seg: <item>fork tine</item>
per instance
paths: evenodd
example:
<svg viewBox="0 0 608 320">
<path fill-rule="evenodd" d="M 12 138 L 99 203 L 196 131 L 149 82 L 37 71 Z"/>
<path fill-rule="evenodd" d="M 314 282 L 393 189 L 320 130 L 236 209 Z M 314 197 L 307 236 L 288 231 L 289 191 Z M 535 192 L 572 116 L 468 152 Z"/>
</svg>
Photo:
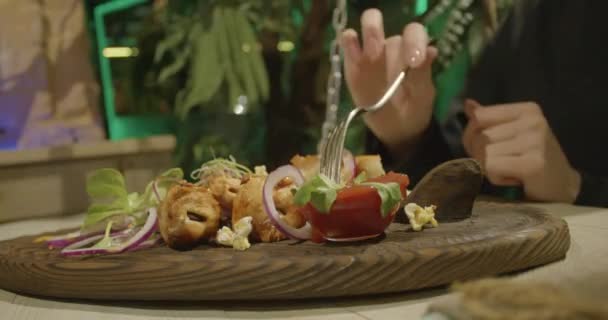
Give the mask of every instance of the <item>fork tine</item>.
<svg viewBox="0 0 608 320">
<path fill-rule="evenodd" d="M 341 170 L 343 159 L 344 142 L 347 129 L 345 121 L 344 124 L 341 128 L 341 130 L 339 136 L 335 139 L 339 140 L 337 142 L 338 145 L 336 157 L 334 177 L 339 183 L 341 179 Z"/>
<path fill-rule="evenodd" d="M 338 166 L 336 176 L 336 178 L 339 182 L 341 179 L 341 168 L 343 164 L 343 160 L 344 146 L 346 134 L 348 129 L 349 121 L 344 121 L 341 132 L 340 131 L 339 141 L 338 143 L 340 147 L 339 150 L 338 159 L 338 163 L 337 161 Z"/>
<path fill-rule="evenodd" d="M 330 178 L 335 182 L 340 183 L 340 171 L 341 159 L 340 155 L 343 147 L 340 143 L 341 137 L 345 127 L 345 122 L 341 122 L 339 126 L 337 127 L 334 135 L 332 136 L 331 153 L 330 160 L 331 158 L 331 163 L 329 163 L 330 169 Z"/>
<path fill-rule="evenodd" d="M 333 172 L 334 162 L 336 143 L 336 138 L 338 134 L 339 130 L 339 126 L 336 126 L 332 131 L 330 136 L 328 140 L 327 149 L 327 160 L 325 164 L 326 172 L 326 176 L 332 180 L 333 180 Z"/>
<path fill-rule="evenodd" d="M 331 130 L 326 138 L 326 139 L 321 147 L 320 154 L 320 160 L 319 169 L 321 174 L 325 174 L 325 168 L 327 160 L 327 154 L 326 156 L 329 137 L 331 133 L 331 132 Z"/>
<path fill-rule="evenodd" d="M 337 125 L 332 131 L 332 132 L 328 140 L 327 162 L 326 163 L 326 176 L 331 180 L 333 180 L 332 176 L 333 172 L 333 167 L 335 142 L 335 138 L 339 127 Z"/>
<path fill-rule="evenodd" d="M 322 145 L 322 150 L 320 162 L 320 173 L 328 177 L 329 179 L 329 169 L 331 161 L 331 154 L 332 137 L 336 135 L 335 134 L 337 128 L 334 128 L 330 130 L 330 131 L 323 146 Z"/>
</svg>

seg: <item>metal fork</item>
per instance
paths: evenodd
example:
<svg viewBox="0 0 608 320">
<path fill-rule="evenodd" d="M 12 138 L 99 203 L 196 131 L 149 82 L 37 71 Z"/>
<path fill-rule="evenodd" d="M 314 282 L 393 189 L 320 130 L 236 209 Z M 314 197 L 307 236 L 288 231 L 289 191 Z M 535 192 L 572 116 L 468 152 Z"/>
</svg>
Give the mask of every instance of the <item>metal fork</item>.
<svg viewBox="0 0 608 320">
<path fill-rule="evenodd" d="M 394 94 L 407 75 L 409 68 L 406 68 L 401 72 L 378 102 L 371 106 L 354 108 L 343 121 L 328 134 L 327 139 L 321 148 L 320 169 L 320 173 L 324 175 L 334 182 L 339 183 L 340 177 L 343 154 L 346 133 L 350 124 L 353 119 L 362 114 L 379 110 L 387 103 Z"/>
</svg>

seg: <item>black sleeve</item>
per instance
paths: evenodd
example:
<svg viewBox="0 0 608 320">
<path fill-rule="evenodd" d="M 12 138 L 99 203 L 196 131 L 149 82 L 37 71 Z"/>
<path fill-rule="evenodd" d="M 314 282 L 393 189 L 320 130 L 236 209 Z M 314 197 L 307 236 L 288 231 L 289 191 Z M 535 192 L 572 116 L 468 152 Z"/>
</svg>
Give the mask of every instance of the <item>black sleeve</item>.
<svg viewBox="0 0 608 320">
<path fill-rule="evenodd" d="M 608 178 L 604 177 L 593 176 L 584 172 L 580 172 L 581 176 L 581 188 L 575 202 L 576 205 L 590 206 L 603 207 L 608 207 Z"/>
<path fill-rule="evenodd" d="M 410 178 L 411 186 L 415 185 L 425 174 L 435 166 L 453 157 L 437 123 L 434 119 L 423 135 L 418 145 L 407 159 L 398 159 L 394 158 L 384 145 L 368 130 L 367 143 L 367 148 L 369 153 L 380 154 L 384 166 L 387 171 L 393 171 L 407 173 Z"/>
</svg>

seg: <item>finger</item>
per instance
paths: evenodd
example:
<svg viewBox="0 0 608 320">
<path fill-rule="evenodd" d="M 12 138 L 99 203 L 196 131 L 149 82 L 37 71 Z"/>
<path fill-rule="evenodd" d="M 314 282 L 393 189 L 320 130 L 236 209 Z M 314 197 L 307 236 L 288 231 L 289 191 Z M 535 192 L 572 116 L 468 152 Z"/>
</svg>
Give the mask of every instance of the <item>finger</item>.
<svg viewBox="0 0 608 320">
<path fill-rule="evenodd" d="M 473 146 L 472 148 L 473 142 L 473 135 L 476 134 L 476 130 L 478 132 L 477 128 L 474 124 L 473 122 L 469 121 L 466 126 L 463 132 L 462 138 L 462 142 L 466 152 L 471 156 L 472 156 L 473 152 Z"/>
<path fill-rule="evenodd" d="M 480 105 L 476 101 L 469 99 L 464 100 L 464 105 L 463 109 L 465 114 L 469 120 L 467 124 L 463 133 L 462 140 L 466 152 L 470 155 L 474 154 L 473 153 L 472 140 L 473 142 L 474 135 L 479 133 L 479 129 L 474 120 L 473 111 Z"/>
<path fill-rule="evenodd" d="M 345 64 L 358 64 L 361 60 L 362 55 L 362 51 L 361 47 L 359 43 L 358 35 L 356 31 L 352 29 L 346 29 L 342 34 L 340 40 L 340 44 L 344 51 L 345 60 Z"/>
<path fill-rule="evenodd" d="M 434 61 L 438 54 L 438 50 L 434 47 L 430 46 L 426 48 L 426 56 L 424 62 L 415 69 L 411 69 L 408 73 L 408 79 L 402 84 L 407 87 L 411 87 L 415 91 L 419 91 L 415 88 L 423 86 L 433 85 L 432 72 L 432 65 Z M 402 43 L 404 41 L 402 38 Z"/>
<path fill-rule="evenodd" d="M 477 108 L 472 112 L 472 116 L 476 122 L 479 127 L 483 129 L 498 125 L 504 123 L 508 122 L 513 121 L 519 118 L 522 112 L 521 104 L 516 103 L 512 104 L 495 105 L 490 107 Z"/>
<path fill-rule="evenodd" d="M 363 39 L 363 51 L 368 58 L 372 61 L 374 61 L 381 57 L 383 53 L 383 48 L 385 36 L 384 31 L 382 13 L 377 9 L 368 9 L 363 14 L 361 18 L 362 33 Z"/>
<path fill-rule="evenodd" d="M 413 68 L 409 74 L 409 78 L 413 81 L 410 82 L 419 83 L 426 83 L 433 80 L 433 62 L 437 57 L 438 53 L 437 48 L 433 47 L 426 47 L 426 56 L 423 63 L 414 69 Z"/>
<path fill-rule="evenodd" d="M 402 44 L 402 37 L 399 35 L 387 38 L 385 42 L 385 54 L 387 83 L 392 83 L 397 76 L 401 71 L 402 65 L 403 65 L 400 54 L 400 48 Z M 390 101 L 403 101 L 403 96 L 404 94 L 402 90 L 396 90 Z"/>
<path fill-rule="evenodd" d="M 487 157 L 486 152 L 487 141 L 486 141 L 484 136 L 479 133 L 479 130 L 473 133 L 471 141 L 471 156 L 480 162 L 481 166 L 485 166 L 485 162 Z"/>
<path fill-rule="evenodd" d="M 481 108 L 482 107 L 476 100 L 472 99 L 468 98 L 470 99 L 465 99 L 464 104 L 464 111 L 466 115 L 469 119 L 473 119 L 474 117 L 474 112 L 477 108 Z"/>
<path fill-rule="evenodd" d="M 429 42 L 428 35 L 423 25 L 416 23 L 409 23 L 404 29 L 402 34 L 403 42 L 402 50 L 406 65 L 411 67 L 416 68 L 422 65 L 426 59 L 428 40 Z"/>
<path fill-rule="evenodd" d="M 400 55 L 400 49 L 402 42 L 402 37 L 399 35 L 398 35 L 387 38 L 385 41 L 385 55 L 386 59 L 387 79 L 390 83 L 394 80 L 401 71 L 402 62 Z"/>
<path fill-rule="evenodd" d="M 502 186 L 510 186 L 521 185 L 523 178 L 521 174 L 521 169 L 525 164 L 525 158 L 521 156 L 499 156 L 495 157 L 490 157 L 486 159 L 485 170 L 486 175 L 489 181 L 495 185 Z"/>
<path fill-rule="evenodd" d="M 494 143 L 488 143 L 485 147 L 485 156 L 488 157 L 510 155 L 524 155 L 528 151 L 532 150 L 537 145 L 534 139 L 530 139 L 527 135 L 519 135 L 511 139 L 506 140 Z"/>
<path fill-rule="evenodd" d="M 531 129 L 534 125 L 534 121 L 530 118 L 526 117 L 527 118 L 521 118 L 517 120 L 497 125 L 486 129 L 481 132 L 487 139 L 491 143 L 495 143 L 508 140 L 513 139 L 519 135 L 526 132 Z"/>
</svg>

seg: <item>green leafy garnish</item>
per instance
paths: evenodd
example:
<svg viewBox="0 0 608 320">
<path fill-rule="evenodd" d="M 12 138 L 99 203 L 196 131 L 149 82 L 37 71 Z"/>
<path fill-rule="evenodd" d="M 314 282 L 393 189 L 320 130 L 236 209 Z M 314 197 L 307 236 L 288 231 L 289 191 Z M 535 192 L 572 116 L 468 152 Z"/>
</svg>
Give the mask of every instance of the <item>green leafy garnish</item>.
<svg viewBox="0 0 608 320">
<path fill-rule="evenodd" d="M 362 171 L 354 180 L 354 184 L 360 184 L 367 180 L 367 175 L 365 171 Z"/>
<path fill-rule="evenodd" d="M 313 207 L 321 213 L 329 213 L 333 204 L 336 199 L 338 191 L 345 186 L 333 182 L 323 175 L 318 175 L 313 178 L 302 185 L 297 191 L 294 196 L 294 204 L 302 206 L 310 202 Z M 356 177 L 354 181 L 356 185 L 370 186 L 376 189 L 381 199 L 381 211 L 382 217 L 386 217 L 402 200 L 402 196 L 399 184 L 394 182 L 387 183 L 369 182 L 362 182 L 367 179 L 364 171 Z"/>
<path fill-rule="evenodd" d="M 194 170 L 191 174 L 191 178 L 195 180 L 199 180 L 199 183 L 205 183 L 208 177 L 212 176 L 218 173 L 223 173 L 236 178 L 241 178 L 246 175 L 253 173 L 249 168 L 243 165 L 238 163 L 232 156 L 228 159 L 220 158 L 216 158 L 212 160 L 208 161 L 201 165 L 199 169 Z"/>
<path fill-rule="evenodd" d="M 165 172 L 147 185 L 143 194 L 135 192 L 128 194 L 124 178 L 118 170 L 107 168 L 94 171 L 87 179 L 86 188 L 92 202 L 87 211 L 87 215 L 83 224 L 83 228 L 93 225 L 115 215 L 133 215 L 147 208 L 157 206 L 159 202 L 154 192 L 153 182 L 156 181 L 156 189 L 161 199 L 165 196 L 170 186 L 183 178 L 183 171 L 179 168 L 173 168 Z"/>
<path fill-rule="evenodd" d="M 321 187 L 311 192 L 310 197 L 310 201 L 313 205 L 319 212 L 326 213 L 330 211 L 331 207 L 335 201 L 337 196 L 337 190 L 333 188 Z"/>
<path fill-rule="evenodd" d="M 386 183 L 369 182 L 365 182 L 360 184 L 370 186 L 376 189 L 381 199 L 381 211 L 382 217 L 386 217 L 400 202 L 403 199 L 402 196 L 399 184 L 394 182 Z"/>
<path fill-rule="evenodd" d="M 335 183 L 323 175 L 319 174 L 301 186 L 296 193 L 294 197 L 294 203 L 297 205 L 302 206 L 309 202 L 321 213 L 329 213 L 331 206 L 335 200 L 337 195 L 337 190 L 342 188 L 343 186 Z"/>
<path fill-rule="evenodd" d="M 114 221 L 109 221 L 106 227 L 104 237 L 99 242 L 95 244 L 92 248 L 99 248 L 106 249 L 110 247 L 112 247 L 112 238 L 110 235 L 111 229 L 113 222 Z"/>
</svg>

